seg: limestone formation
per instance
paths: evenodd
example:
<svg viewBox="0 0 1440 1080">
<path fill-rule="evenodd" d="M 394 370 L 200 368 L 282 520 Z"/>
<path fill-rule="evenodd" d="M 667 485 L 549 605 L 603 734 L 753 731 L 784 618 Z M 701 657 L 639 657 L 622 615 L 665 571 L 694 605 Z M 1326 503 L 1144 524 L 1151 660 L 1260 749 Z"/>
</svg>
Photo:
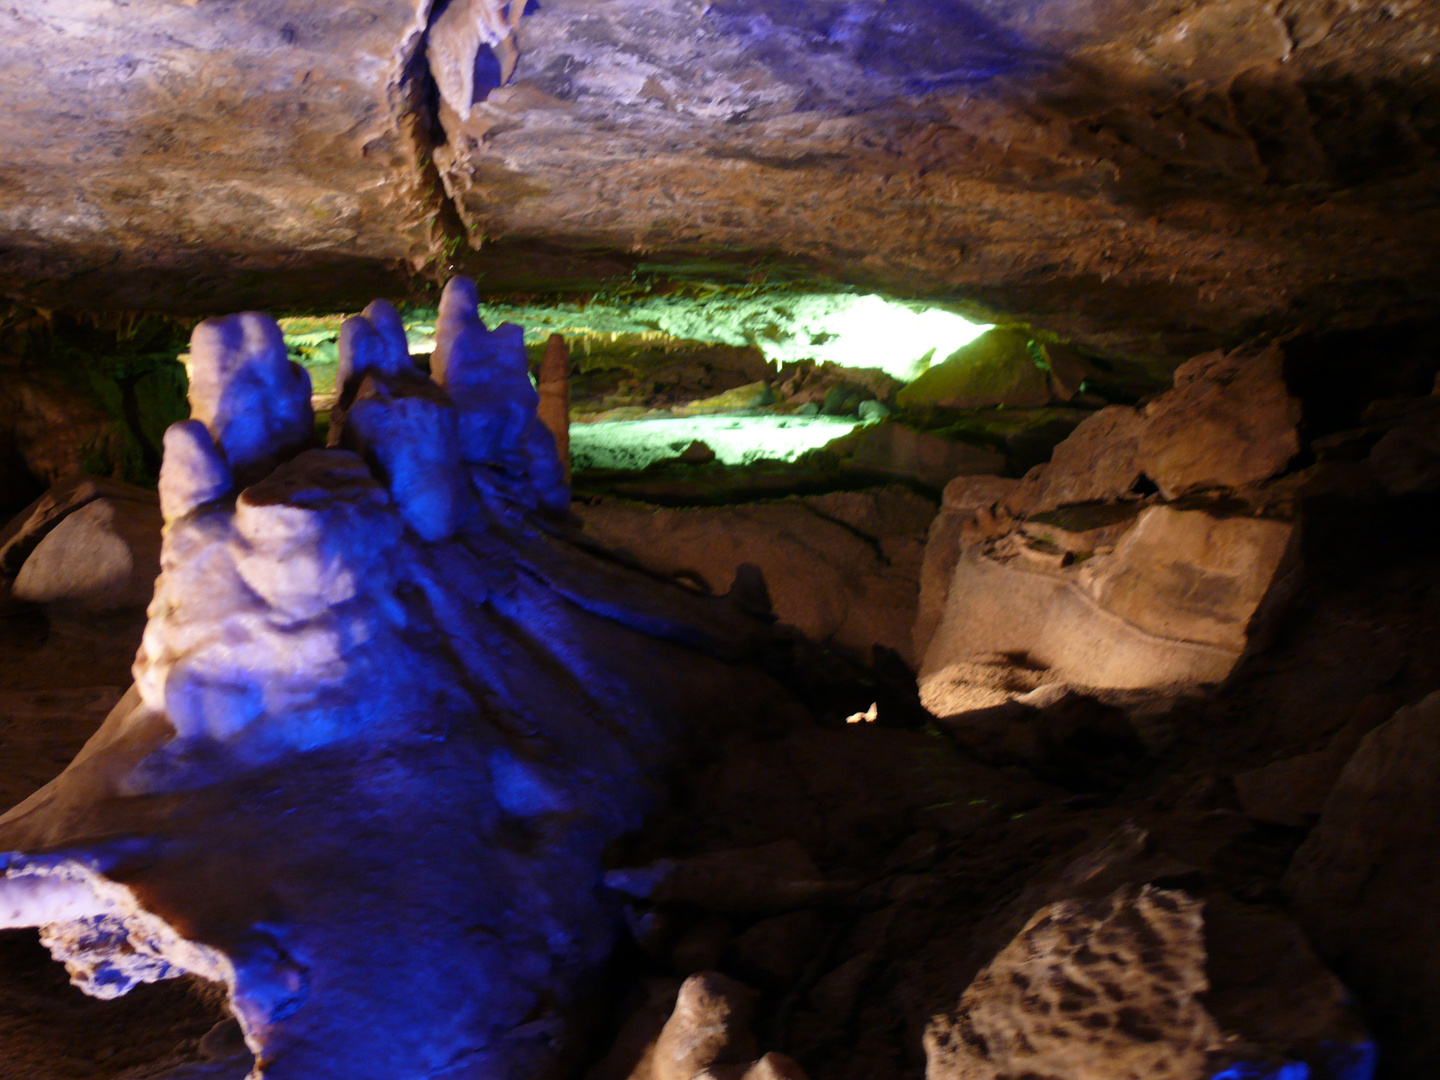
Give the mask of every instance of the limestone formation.
<svg viewBox="0 0 1440 1080">
<path fill-rule="evenodd" d="M 154 494 L 131 484 L 80 474 L 56 484 L 15 516 L 0 531 L 0 575 L 11 577 L 18 573 L 25 561 L 47 534 L 72 513 L 96 499 L 103 498 L 154 503 Z"/>
<path fill-rule="evenodd" d="M 967 548 L 956 567 L 943 619 L 929 645 L 920 673 L 922 701 L 939 716 L 985 706 L 1052 682 L 1084 689 L 1169 690 L 1223 680 L 1244 652 L 1251 634 L 1286 594 L 1296 555 L 1294 526 L 1277 520 L 1219 517 L 1205 511 L 1154 506 L 1144 510 L 1114 550 L 1076 564 L 1068 553 L 1012 533 L 996 543 Z"/>
<path fill-rule="evenodd" d="M 996 327 L 947 357 L 937 357 L 934 365 L 899 391 L 896 396 L 896 404 L 904 410 L 920 413 L 936 409 L 959 410 L 997 406 L 1020 407 L 1039 407 L 1050 401 L 1051 393 L 1046 371 L 1029 351 L 1030 337 L 1022 330 Z"/>
<path fill-rule="evenodd" d="M 680 988 L 674 1011 L 658 1036 L 648 1077 L 632 1073 L 633 1080 L 805 1080 L 805 1074 L 792 1059 L 771 1051 L 755 1061 L 755 1038 L 749 1029 L 754 993 L 734 980 L 710 971 L 689 977 Z"/>
<path fill-rule="evenodd" d="M 1177 371 L 1176 386 L 1141 411 L 1114 405 L 1089 417 L 1017 486 L 1003 484 L 993 493 L 975 481 L 957 481 L 957 499 L 972 486 L 989 504 L 943 510 L 927 548 L 928 583 L 915 629 L 916 649 L 924 649 L 920 675 L 922 701 L 939 716 L 992 705 L 1046 685 L 1099 691 L 1156 692 L 1221 682 L 1273 624 L 1273 616 L 1294 589 L 1299 530 L 1283 500 L 1248 508 L 1244 499 L 1285 467 L 1298 449 L 1298 404 L 1285 392 L 1279 350 L 1198 356 Z M 1139 482 L 1149 476 L 1161 490 L 1158 497 L 1142 495 Z"/>
<path fill-rule="evenodd" d="M 832 495 L 730 507 L 669 509 L 611 499 L 575 507 L 589 534 L 609 547 L 625 552 L 653 571 L 702 583 L 711 593 L 729 593 L 744 565 L 759 567 L 777 618 L 814 639 L 867 661 L 875 644 L 908 656 L 924 530 L 934 505 L 914 493 L 888 488 L 859 493 L 844 501 Z M 857 515 L 841 501 L 865 507 L 869 514 Z"/>
<path fill-rule="evenodd" d="M 1440 1004 L 1440 975 L 1431 961 L 1440 938 L 1440 913 L 1433 904 L 1416 899 L 1436 896 L 1440 883 L 1436 821 L 1440 818 L 1435 776 L 1440 764 L 1440 695 L 1432 694 L 1404 708 L 1365 737 L 1330 792 L 1316 826 L 1296 854 L 1285 879 L 1299 919 L 1321 954 L 1369 1005 L 1377 1031 L 1404 1049 L 1390 1065 L 1397 1075 L 1423 1075 L 1440 1051 L 1440 1031 L 1433 1021 Z"/>
<path fill-rule="evenodd" d="M 1174 387 L 1144 408 L 1144 424 L 1139 436 L 1138 459 L 1140 467 L 1167 499 L 1204 489 L 1236 489 L 1265 480 L 1281 472 L 1300 449 L 1296 429 L 1300 416 L 1300 403 L 1289 396 L 1283 377 L 1281 349 L 1273 346 L 1262 350 L 1237 350 L 1228 354 L 1208 353 L 1189 360 L 1175 371 Z"/>
<path fill-rule="evenodd" d="M 1206 903 L 1179 891 L 1126 885 L 1103 899 L 1069 899 L 1042 907 L 967 988 L 952 1012 L 935 1017 L 925 1032 L 926 1080 L 999 1080 L 1014 1076 L 1062 1077 L 1066 1080 L 1207 1080 L 1220 1077 L 1371 1077 L 1375 1053 L 1348 1002 L 1344 989 L 1309 953 L 1300 934 L 1279 915 L 1223 899 Z"/>
<path fill-rule="evenodd" d="M 30 602 L 95 612 L 144 607 L 149 600 L 160 565 L 160 514 L 152 501 L 99 497 L 74 510 L 45 535 L 21 567 L 12 591 L 16 598 Z"/>
<path fill-rule="evenodd" d="M 485 397 L 488 335 L 453 305 L 441 371 L 462 401 L 420 384 L 418 372 L 387 370 L 356 341 L 387 338 L 383 312 L 347 338 L 351 373 L 361 384 L 338 441 L 362 451 L 296 447 L 309 388 L 284 365 L 274 324 L 255 314 L 201 324 L 192 353 L 198 419 L 178 426 L 166 441 L 162 569 L 130 688 L 71 766 L 0 820 L 0 927 L 34 926 L 79 987 L 100 998 L 188 972 L 223 985 L 255 1059 L 256 1080 L 539 1075 L 567 1054 L 567 1012 L 599 971 L 621 927 L 614 904 L 600 901 L 601 852 L 656 800 L 657 782 L 694 732 L 779 689 L 739 660 L 765 627 L 728 604 L 657 583 L 567 542 L 535 512 L 555 489 L 535 486 L 541 444 L 505 442 L 534 395 Z M 442 423 L 453 411 L 493 438 L 483 462 L 466 456 L 464 425 Z M 280 461 L 251 483 L 235 473 Z"/>
</svg>

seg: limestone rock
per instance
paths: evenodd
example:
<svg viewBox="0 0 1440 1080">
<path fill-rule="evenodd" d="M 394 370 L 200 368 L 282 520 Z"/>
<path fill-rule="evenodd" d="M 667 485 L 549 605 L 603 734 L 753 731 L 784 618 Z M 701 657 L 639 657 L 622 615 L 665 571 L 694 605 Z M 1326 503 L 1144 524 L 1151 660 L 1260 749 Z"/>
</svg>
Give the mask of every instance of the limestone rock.
<svg viewBox="0 0 1440 1080">
<path fill-rule="evenodd" d="M 1018 497 L 1029 510 L 1038 511 L 1070 504 L 1119 499 L 1132 491 L 1142 472 L 1138 457 L 1141 434 L 1146 425 L 1140 413 L 1126 406 L 1109 406 L 1084 419 L 1067 438 L 1056 446 L 1050 461 L 1027 475 L 1022 493 Z"/>
<path fill-rule="evenodd" d="M 1296 928 L 1280 915 L 1221 897 L 1203 903 L 1183 892 L 1125 885 L 1104 899 L 1070 899 L 1044 906 L 973 981 L 951 1013 L 934 1018 L 924 1034 L 928 1080 L 995 1080 L 1017 1076 L 1063 1077 L 1067 1080 L 1201 1080 L 1216 1076 L 1372 1076 L 1374 1050 L 1348 1003 L 1344 987 L 1317 962 Z"/>
<path fill-rule="evenodd" d="M 314 434 L 309 373 L 288 358 L 286 346 L 277 324 L 263 313 L 249 312 L 199 323 L 192 335 L 189 369 L 191 415 L 208 429 L 237 478 L 252 479 L 309 441 Z"/>
<path fill-rule="evenodd" d="M 1416 407 L 1382 435 L 1371 451 L 1368 458 L 1371 468 L 1387 492 L 1393 496 L 1440 490 L 1440 402 L 1429 400 Z"/>
<path fill-rule="evenodd" d="M 1300 415 L 1299 402 L 1289 396 L 1283 377 L 1283 355 L 1277 346 L 1261 350 L 1237 350 L 1228 354 L 1208 353 L 1189 360 L 1175 371 L 1174 388 L 1146 406 L 1138 453 L 1140 467 L 1168 500 L 1195 490 L 1241 488 L 1276 476 L 1300 450 L 1296 428 Z"/>
<path fill-rule="evenodd" d="M 896 404 L 903 410 L 918 412 L 933 409 L 963 410 L 999 406 L 1023 408 L 1045 405 L 1051 398 L 1046 371 L 1036 361 L 1029 349 L 1030 336 L 1021 331 L 998 327 L 989 330 L 942 361 L 936 364 L 896 393 Z"/>
<path fill-rule="evenodd" d="M 1440 830 L 1440 797 L 1434 779 L 1440 767 L 1440 694 L 1433 694 L 1401 710 L 1365 737 L 1327 798 L 1318 823 L 1295 856 L 1284 880 L 1300 922 L 1318 951 L 1365 1001 L 1379 1033 L 1406 1049 L 1404 1058 L 1387 1063 L 1395 1076 L 1423 1075 L 1440 1053 L 1440 972 L 1432 961 L 1440 944 Z"/>
<path fill-rule="evenodd" d="M 118 481 L 80 474 L 56 484 L 14 517 L 0 531 L 0 575 L 14 576 L 42 539 L 68 515 L 99 498 L 155 504 L 155 495 L 145 489 Z"/>
<path fill-rule="evenodd" d="M 17 599 L 95 612 L 142 607 L 148 604 L 160 566 L 162 517 L 154 502 L 102 497 L 86 503 L 55 525 L 27 558 L 15 580 L 13 591 Z"/>
<path fill-rule="evenodd" d="M 1009 500 L 1020 484 L 1015 480 L 992 476 L 960 476 L 949 482 L 944 489 L 940 511 L 933 519 L 929 528 L 921 567 L 916 618 L 912 632 L 913 655 L 922 659 L 942 618 L 956 564 L 965 545 L 965 530 L 982 516 L 988 522 L 994 522 L 997 510 Z"/>
<path fill-rule="evenodd" d="M 1065 901 L 1042 908 L 969 986 L 952 1015 L 932 1021 L 925 1035 L 928 1080 L 993 1080 L 1016 1075 L 1063 1076 L 1070 1080 L 1141 1080 L 1152 1076 L 1173 1080 L 1202 1080 L 1209 1055 L 1221 1046 L 1221 1032 L 1199 998 L 1206 989 L 1201 904 L 1182 893 L 1145 887 L 1137 892 L 1124 889 L 1101 901 Z"/>
<path fill-rule="evenodd" d="M 754 1061 L 755 1041 L 749 1027 L 753 1005 L 754 992 L 721 974 L 705 972 L 690 976 L 681 987 L 673 1013 L 660 1034 L 655 1047 L 652 1068 L 648 1077 L 635 1076 L 633 1080 L 804 1080 L 805 1074 L 794 1061 L 773 1051 Z"/>
<path fill-rule="evenodd" d="M 1290 523 L 1257 518 L 1223 517 L 1204 511 L 1151 506 L 1109 554 L 1097 554 L 1076 566 L 1068 554 L 1018 534 L 965 550 L 956 565 L 942 621 L 925 654 L 919 676 L 922 700 L 933 713 L 943 716 L 995 704 L 1044 684 L 1058 683 L 1079 688 L 1154 690 L 1221 681 L 1292 587 L 1297 531 Z"/>
</svg>

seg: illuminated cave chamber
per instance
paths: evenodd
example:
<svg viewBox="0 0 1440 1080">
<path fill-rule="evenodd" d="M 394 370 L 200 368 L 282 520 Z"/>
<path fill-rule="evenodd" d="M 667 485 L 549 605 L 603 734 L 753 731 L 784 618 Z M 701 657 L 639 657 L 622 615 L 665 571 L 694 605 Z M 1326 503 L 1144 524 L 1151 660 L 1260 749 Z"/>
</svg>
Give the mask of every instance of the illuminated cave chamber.
<svg viewBox="0 0 1440 1080">
<path fill-rule="evenodd" d="M 0 14 L 0 486 L 0 824 L 0 1074 L 72 1080 L 994 1080 L 1014 1076 L 1178 1080 L 1410 1080 L 1440 1056 L 1437 794 L 1440 771 L 1440 514 L 1438 14 L 1425 5 L 1232 0 L 981 3 L 970 0 L 604 0 L 130 1 L 125 6 L 51 1 Z"/>
</svg>

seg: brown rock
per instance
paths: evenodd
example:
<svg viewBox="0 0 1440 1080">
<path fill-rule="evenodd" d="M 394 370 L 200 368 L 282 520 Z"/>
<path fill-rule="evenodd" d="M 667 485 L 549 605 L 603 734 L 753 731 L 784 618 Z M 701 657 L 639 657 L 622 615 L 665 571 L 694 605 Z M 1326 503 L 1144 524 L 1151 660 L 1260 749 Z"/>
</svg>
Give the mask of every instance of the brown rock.
<svg viewBox="0 0 1440 1080">
<path fill-rule="evenodd" d="M 897 422 L 883 422 L 867 428 L 847 439 L 848 452 L 843 461 L 845 466 L 914 479 L 938 491 L 956 476 L 999 473 L 1005 466 L 1004 456 L 998 452 L 919 431 Z"/>
<path fill-rule="evenodd" d="M 145 607 L 149 603 L 160 568 L 162 518 L 156 504 L 123 499 L 97 498 L 68 515 L 43 538 L 23 564 L 13 587 L 14 596 L 23 601 L 95 611 Z"/>
<path fill-rule="evenodd" d="M 1318 823 L 1296 854 L 1284 880 L 1300 922 L 1320 953 L 1364 1002 L 1381 1036 L 1400 1051 L 1387 1067 L 1394 1076 L 1425 1076 L 1440 1053 L 1440 968 L 1433 962 L 1440 945 L 1440 793 L 1434 779 L 1440 772 L 1440 694 L 1433 694 L 1405 708 L 1364 738 L 1327 799 Z"/>
<path fill-rule="evenodd" d="M 1182 892 L 1125 885 L 1103 900 L 1070 899 L 1043 907 L 973 981 L 952 1013 L 934 1018 L 924 1034 L 928 1080 L 995 1080 L 1017 1076 L 1065 1077 L 1069 1080 L 1198 1080 L 1235 1066 L 1239 1075 L 1277 1075 L 1286 1064 L 1304 1075 L 1368 1052 L 1368 1038 L 1349 1005 L 1344 988 L 1316 959 L 1296 927 L 1277 912 L 1219 898 L 1204 903 Z"/>
<path fill-rule="evenodd" d="M 992 514 L 997 507 L 1004 505 L 1017 489 L 1019 482 L 1013 479 L 981 475 L 956 477 L 945 486 L 940 513 L 931 521 L 920 572 L 917 611 L 912 636 L 914 656 L 923 657 L 936 628 L 942 618 L 951 580 L 963 546 L 967 529 L 981 513 Z"/>
<path fill-rule="evenodd" d="M 845 520 L 846 513 L 859 509 L 858 522 L 878 516 L 880 503 L 873 516 L 856 507 L 838 509 L 834 499 L 825 495 L 814 510 L 806 499 L 712 508 L 666 509 L 612 499 L 574 507 L 588 534 L 608 546 L 621 550 L 656 572 L 702 580 L 713 593 L 727 593 L 744 563 L 760 568 L 777 617 L 814 640 L 829 643 L 866 660 L 877 643 L 911 658 L 911 629 L 914 623 L 920 550 L 918 532 L 910 555 L 898 550 L 893 535 L 868 539 Z M 905 517 L 918 518 L 912 509 L 905 509 Z"/>
<path fill-rule="evenodd" d="M 1296 429 L 1300 414 L 1299 402 L 1288 395 L 1282 372 L 1283 355 L 1277 347 L 1260 350 L 1237 350 L 1229 354 L 1209 353 L 1191 359 L 1176 370 L 1174 388 L 1147 405 L 1139 445 L 1139 465 L 1168 500 L 1191 491 L 1210 489 L 1235 489 L 1264 480 L 1282 471 L 1300 449 Z"/>
<path fill-rule="evenodd" d="M 102 497 L 158 505 L 156 493 L 123 482 L 80 474 L 58 483 L 11 519 L 0 531 L 0 575 L 14 576 L 44 537 L 67 516 L 87 504 Z"/>
<path fill-rule="evenodd" d="M 679 992 L 674 1011 L 658 1038 L 654 1056 L 653 1080 L 692 1080 L 703 1071 L 718 1065 L 739 1065 L 755 1058 L 755 1040 L 749 1029 L 755 995 L 753 991 L 732 979 L 714 972 L 705 972 L 687 977 Z"/>
<path fill-rule="evenodd" d="M 1141 434 L 1146 425 L 1140 413 L 1130 407 L 1117 405 L 1104 408 L 1083 420 L 1067 438 L 1056 446 L 1050 461 L 1027 474 L 1020 498 L 1028 510 L 1039 511 L 1069 504 L 1116 499 L 1130 494 L 1142 472 L 1138 459 Z"/>
<path fill-rule="evenodd" d="M 567 483 L 570 476 L 569 438 L 569 397 L 570 353 L 564 337 L 557 333 L 549 336 L 537 380 L 539 403 L 537 415 L 553 436 Z"/>
</svg>

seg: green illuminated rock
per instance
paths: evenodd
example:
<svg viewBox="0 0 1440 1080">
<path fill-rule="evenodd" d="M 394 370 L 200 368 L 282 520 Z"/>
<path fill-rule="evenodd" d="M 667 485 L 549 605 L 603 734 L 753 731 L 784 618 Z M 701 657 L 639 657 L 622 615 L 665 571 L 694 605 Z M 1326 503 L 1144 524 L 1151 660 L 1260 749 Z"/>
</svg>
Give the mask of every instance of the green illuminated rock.
<svg viewBox="0 0 1440 1080">
<path fill-rule="evenodd" d="M 935 409 L 969 409 L 993 406 L 1038 407 L 1050 402 L 1048 373 L 1038 364 L 1028 348 L 1030 338 L 1023 332 L 1006 328 L 993 328 L 954 352 L 942 362 L 933 366 L 898 393 L 896 400 L 900 408 L 914 413 Z"/>
</svg>

